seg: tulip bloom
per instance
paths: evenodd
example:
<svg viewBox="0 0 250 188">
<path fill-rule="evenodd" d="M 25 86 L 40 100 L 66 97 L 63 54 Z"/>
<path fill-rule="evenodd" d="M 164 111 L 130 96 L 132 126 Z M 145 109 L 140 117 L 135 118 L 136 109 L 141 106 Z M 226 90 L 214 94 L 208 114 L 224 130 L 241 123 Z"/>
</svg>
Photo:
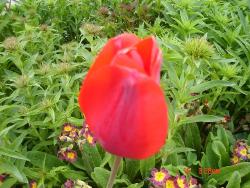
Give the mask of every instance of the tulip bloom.
<svg viewBox="0 0 250 188">
<path fill-rule="evenodd" d="M 168 127 L 167 112 L 167 107 L 163 93 L 159 85 L 160 77 L 160 69 L 162 61 L 162 55 L 154 37 L 149 37 L 144 39 L 140 39 L 135 35 L 126 33 L 110 39 L 96 58 L 87 75 L 82 84 L 79 97 L 79 104 L 82 112 L 85 116 L 87 124 L 97 140 L 107 151 L 118 156 L 136 159 L 143 159 L 151 156 L 158 152 L 165 142 Z"/>
</svg>

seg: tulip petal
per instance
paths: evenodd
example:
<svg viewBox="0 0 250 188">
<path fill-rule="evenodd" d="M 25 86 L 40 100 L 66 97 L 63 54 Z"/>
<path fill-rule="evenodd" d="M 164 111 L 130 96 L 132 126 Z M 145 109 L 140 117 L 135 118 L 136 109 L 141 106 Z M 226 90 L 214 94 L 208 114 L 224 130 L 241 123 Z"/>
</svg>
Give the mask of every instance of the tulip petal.
<svg viewBox="0 0 250 188">
<path fill-rule="evenodd" d="M 134 59 L 130 58 L 128 55 L 124 54 L 117 54 L 113 59 L 111 65 L 119 66 L 123 66 L 121 67 L 126 68 L 136 70 L 141 73 L 146 74 L 144 68 L 143 64 L 142 64 Z"/>
<path fill-rule="evenodd" d="M 136 159 L 144 159 L 156 153 L 164 145 L 167 133 L 167 108 L 163 93 L 156 82 L 144 74 L 142 74 L 136 70 L 125 68 L 121 66 L 104 66 L 91 74 L 83 83 L 79 97 L 80 110 L 85 114 L 86 120 L 93 134 L 104 148 L 111 153 L 121 156 Z"/>
<path fill-rule="evenodd" d="M 145 72 L 151 77 L 158 83 L 159 83 L 160 79 L 160 71 L 162 60 L 162 55 L 160 50 L 154 37 L 149 37 L 142 40 L 135 45 L 136 50 L 138 54 L 140 54 L 141 57 L 143 61 L 144 65 Z"/>
<path fill-rule="evenodd" d="M 111 63 L 114 57 L 119 51 L 123 51 L 139 42 L 140 40 L 136 35 L 127 33 L 123 33 L 125 34 L 118 35 L 117 37 L 111 38 L 103 48 L 96 58 L 94 63 L 91 68 L 89 72 L 93 72 L 99 68 L 103 66 Z"/>
</svg>

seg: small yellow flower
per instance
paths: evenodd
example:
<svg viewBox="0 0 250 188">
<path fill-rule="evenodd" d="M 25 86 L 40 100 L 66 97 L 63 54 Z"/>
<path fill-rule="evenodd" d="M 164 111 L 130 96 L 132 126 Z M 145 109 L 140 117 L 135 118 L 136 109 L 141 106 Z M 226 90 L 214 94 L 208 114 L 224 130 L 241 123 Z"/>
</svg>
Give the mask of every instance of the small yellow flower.
<svg viewBox="0 0 250 188">
<path fill-rule="evenodd" d="M 151 176 L 150 181 L 156 186 L 160 186 L 164 185 L 167 179 L 168 178 L 170 177 L 168 172 L 165 168 L 161 168 L 158 172 L 158 170 L 154 168 L 151 172 L 152 178 Z"/>
<path fill-rule="evenodd" d="M 37 182 L 33 180 L 29 183 L 29 188 L 37 188 Z"/>
<path fill-rule="evenodd" d="M 73 126 L 72 125 L 67 123 L 67 124 L 64 125 L 63 130 L 63 131 L 68 132 L 72 131 L 73 130 Z"/>
<path fill-rule="evenodd" d="M 231 160 L 232 164 L 236 164 L 240 162 L 240 160 L 238 156 L 236 155 L 234 155 Z"/>
<path fill-rule="evenodd" d="M 165 176 L 166 175 L 162 172 L 156 172 L 155 175 L 155 180 L 158 181 L 163 181 L 163 180 Z"/>
<path fill-rule="evenodd" d="M 94 143 L 94 139 L 89 133 L 86 138 L 89 143 L 92 144 Z"/>
<path fill-rule="evenodd" d="M 176 188 L 176 186 L 173 178 L 168 178 L 170 179 L 167 179 L 165 186 L 165 188 Z"/>
<path fill-rule="evenodd" d="M 68 152 L 67 151 L 66 156 L 69 160 L 74 160 L 76 157 L 76 153 L 74 152 Z"/>
<path fill-rule="evenodd" d="M 185 176 L 177 176 L 176 178 L 176 182 L 179 188 L 186 188 L 187 186 L 187 182 Z"/>
<path fill-rule="evenodd" d="M 69 162 L 73 162 L 77 160 L 77 155 L 76 151 L 75 151 L 70 148 L 65 148 L 67 149 L 63 149 L 59 150 L 58 155 L 59 159 L 64 160 Z"/>
<path fill-rule="evenodd" d="M 78 136 L 79 129 L 76 129 L 78 128 L 70 123 L 65 123 L 63 126 L 61 134 L 61 136 L 66 136 L 70 138 L 75 140 L 76 138 L 77 140 Z"/>
<path fill-rule="evenodd" d="M 245 148 L 241 150 L 240 153 L 241 155 L 246 156 L 247 154 L 247 149 Z"/>
</svg>

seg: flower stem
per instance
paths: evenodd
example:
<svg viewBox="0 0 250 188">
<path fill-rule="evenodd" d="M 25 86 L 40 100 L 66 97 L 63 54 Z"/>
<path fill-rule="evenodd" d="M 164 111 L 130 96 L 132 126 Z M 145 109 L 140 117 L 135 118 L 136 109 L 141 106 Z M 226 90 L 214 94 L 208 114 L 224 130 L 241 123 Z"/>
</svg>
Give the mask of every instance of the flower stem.
<svg viewBox="0 0 250 188">
<path fill-rule="evenodd" d="M 115 156 L 115 160 L 113 164 L 111 172 L 106 188 L 112 188 L 113 186 L 116 175 L 119 168 L 119 167 L 122 157 L 116 156 Z"/>
</svg>

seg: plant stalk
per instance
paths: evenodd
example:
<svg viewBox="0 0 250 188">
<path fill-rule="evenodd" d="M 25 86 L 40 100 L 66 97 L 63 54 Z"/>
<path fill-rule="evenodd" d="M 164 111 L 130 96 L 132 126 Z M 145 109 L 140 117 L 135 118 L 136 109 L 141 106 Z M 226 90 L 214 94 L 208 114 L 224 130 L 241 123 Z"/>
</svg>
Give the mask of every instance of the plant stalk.
<svg viewBox="0 0 250 188">
<path fill-rule="evenodd" d="M 113 165 L 112 168 L 111 172 L 106 188 L 112 188 L 113 186 L 116 175 L 119 168 L 122 157 L 116 156 L 115 155 L 115 160 Z"/>
</svg>

